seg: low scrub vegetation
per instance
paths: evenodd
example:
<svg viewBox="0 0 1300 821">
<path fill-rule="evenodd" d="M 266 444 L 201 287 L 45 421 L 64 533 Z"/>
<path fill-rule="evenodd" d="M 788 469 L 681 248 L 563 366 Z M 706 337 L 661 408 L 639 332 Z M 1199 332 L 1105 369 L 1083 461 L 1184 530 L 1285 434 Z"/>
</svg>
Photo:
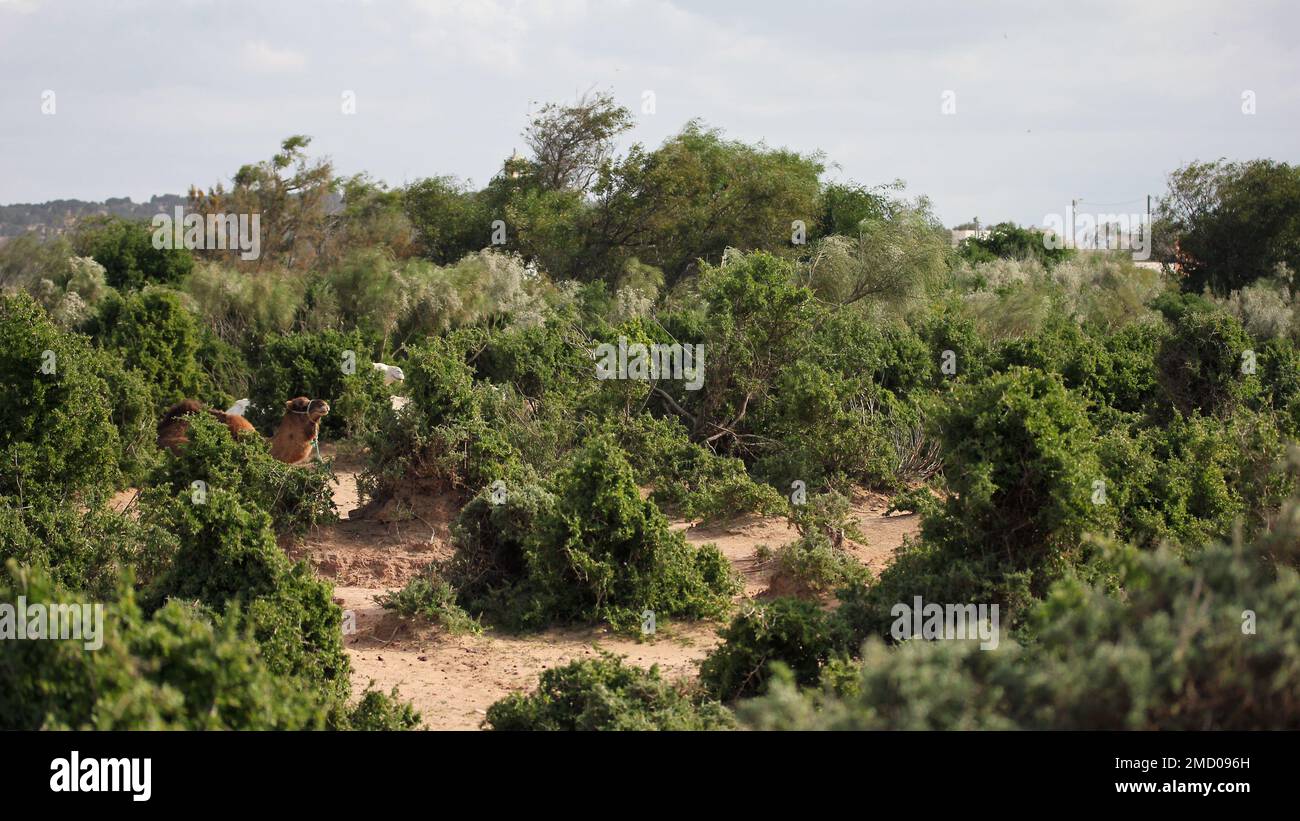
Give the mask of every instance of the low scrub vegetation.
<svg viewBox="0 0 1300 821">
<path fill-rule="evenodd" d="M 447 505 L 451 551 L 379 603 L 455 633 L 576 625 L 634 635 L 646 624 L 709 619 L 722 633 L 694 680 L 677 682 L 604 656 L 546 672 L 538 689 L 494 704 L 485 723 L 496 729 L 713 729 L 741 725 L 768 728 L 1297 728 L 1296 470 L 1286 460 L 1300 433 L 1300 324 L 1296 316 L 1296 167 L 1267 162 L 1193 164 L 1174 172 L 1157 213 L 1154 266 L 1137 266 L 1128 252 L 1054 249 L 1037 230 L 1003 223 L 954 247 L 925 199 L 826 178 L 823 157 L 737 141 L 697 121 L 657 145 L 615 150 L 632 114 L 603 94 L 537 112 L 525 133 L 530 155 L 509 159 L 481 190 L 443 176 L 392 189 L 363 175 L 342 177 L 298 135 L 188 205 L 199 215 L 230 208 L 262 214 L 262 259 L 222 250 L 155 250 L 144 222 L 88 218 L 60 238 L 19 237 L 0 247 L 0 598 L 104 604 L 103 650 L 67 641 L 0 641 L 0 714 L 6 727 L 399 729 L 420 721 L 400 697 L 371 690 L 356 701 L 332 588 L 284 548 L 336 519 L 332 463 L 319 458 L 321 439 L 364 461 L 358 487 L 365 514 Z M 757 557 L 773 578 L 759 601 L 745 600 L 733 565 L 715 545 L 692 545 L 681 528 L 745 515 L 786 516 L 792 536 Z M 899 636 L 897 608 L 915 602 L 996 607 L 1003 635 L 997 649 Z M 917 515 L 920 526 L 876 574 L 864 570 L 852 502 L 865 495 Z M 185 442 L 159 448 L 157 422 L 180 399 L 208 407 L 185 418 Z M 274 459 L 265 439 L 294 412 L 307 419 L 291 459 Z M 246 423 L 219 412 L 240 399 Z"/>
<path fill-rule="evenodd" d="M 616 657 L 606 654 L 596 658 L 576 661 L 544 672 L 536 690 L 527 695 L 515 694 L 493 704 L 489 709 L 484 723 L 487 728 L 500 731 L 615 730 L 711 730 L 732 728 L 735 722 L 729 711 L 717 702 L 683 689 L 663 679 L 655 667 L 645 670 L 626 664 Z"/>
</svg>

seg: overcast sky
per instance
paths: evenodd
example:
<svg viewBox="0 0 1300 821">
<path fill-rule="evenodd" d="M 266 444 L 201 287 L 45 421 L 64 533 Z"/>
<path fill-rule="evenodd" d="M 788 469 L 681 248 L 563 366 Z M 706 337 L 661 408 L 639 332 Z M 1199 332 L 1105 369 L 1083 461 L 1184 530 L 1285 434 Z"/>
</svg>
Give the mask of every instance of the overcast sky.
<svg viewBox="0 0 1300 821">
<path fill-rule="evenodd" d="M 737 138 L 827 155 L 829 176 L 873 185 L 903 178 L 910 193 L 928 195 L 944 222 L 1012 220 L 1036 225 L 1077 197 L 1103 211 L 1142 211 L 1146 194 L 1160 194 L 1168 171 L 1197 158 L 1300 160 L 1300 5 L 1293 0 L 1116 0 L 1112 2 L 822 2 L 614 0 L 446 0 L 260 0 L 0 0 L 0 203 L 175 193 L 229 179 L 241 164 L 269 157 L 289 133 L 310 134 L 314 152 L 331 156 L 339 173 L 367 172 L 396 186 L 429 175 L 454 174 L 484 185 L 516 146 L 530 110 L 547 101 L 566 101 L 593 87 L 610 91 L 638 115 L 631 140 L 655 146 L 695 116 Z M 342 114 L 342 92 L 355 92 L 356 114 Z M 54 115 L 41 112 L 44 92 L 54 91 Z M 654 113 L 641 112 L 645 91 L 654 92 Z M 1255 115 L 1242 113 L 1246 91 L 1253 92 Z M 957 113 L 942 113 L 948 90 Z"/>
</svg>

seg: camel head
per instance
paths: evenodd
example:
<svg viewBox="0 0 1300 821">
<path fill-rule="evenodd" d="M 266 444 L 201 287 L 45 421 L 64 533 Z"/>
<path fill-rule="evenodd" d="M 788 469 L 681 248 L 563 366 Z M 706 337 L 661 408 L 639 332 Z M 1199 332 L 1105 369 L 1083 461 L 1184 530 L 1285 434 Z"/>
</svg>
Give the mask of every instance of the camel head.
<svg viewBox="0 0 1300 821">
<path fill-rule="evenodd" d="M 310 399 L 304 396 L 300 396 L 286 402 L 286 410 L 291 413 L 305 415 L 310 423 L 316 423 L 330 412 L 330 404 L 324 399 Z"/>
<path fill-rule="evenodd" d="M 311 452 L 312 443 L 317 439 L 320 420 L 331 411 L 328 401 L 301 396 L 287 401 L 285 405 L 286 411 L 271 443 L 271 455 L 284 463 L 294 464 L 307 459 Z"/>
</svg>

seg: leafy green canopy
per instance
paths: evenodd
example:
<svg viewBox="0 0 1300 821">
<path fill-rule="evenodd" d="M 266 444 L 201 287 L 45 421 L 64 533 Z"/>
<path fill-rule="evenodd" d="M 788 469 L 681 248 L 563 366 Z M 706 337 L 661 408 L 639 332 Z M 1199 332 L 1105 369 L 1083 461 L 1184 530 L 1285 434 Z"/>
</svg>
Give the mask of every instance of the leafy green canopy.
<svg viewBox="0 0 1300 821">
<path fill-rule="evenodd" d="M 153 229 L 146 223 L 115 217 L 105 217 L 84 222 L 74 236 L 73 243 L 77 253 L 94 258 L 105 269 L 107 285 L 123 290 L 138 289 L 150 284 L 168 284 L 178 282 L 191 272 L 194 260 L 191 252 L 183 248 L 155 248 L 153 242 Z"/>
</svg>

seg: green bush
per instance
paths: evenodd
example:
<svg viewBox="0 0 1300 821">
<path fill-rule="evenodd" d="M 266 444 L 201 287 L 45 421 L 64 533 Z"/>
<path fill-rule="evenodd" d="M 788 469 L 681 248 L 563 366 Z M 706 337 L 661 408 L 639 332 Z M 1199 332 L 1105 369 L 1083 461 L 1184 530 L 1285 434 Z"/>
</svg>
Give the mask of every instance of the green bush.
<svg viewBox="0 0 1300 821">
<path fill-rule="evenodd" d="M 105 400 L 109 408 L 109 418 L 116 430 L 121 449 L 118 467 L 124 483 L 139 483 L 159 462 L 160 454 L 156 444 L 157 431 L 154 393 L 144 374 L 124 366 L 120 358 L 111 351 L 95 349 L 92 353 L 94 371 L 104 380 L 107 387 Z"/>
<path fill-rule="evenodd" d="M 1242 401 L 1254 398 L 1260 389 L 1257 377 L 1243 372 L 1243 354 L 1255 346 L 1238 320 L 1223 311 L 1184 309 L 1172 321 L 1172 333 L 1164 341 L 1156 357 L 1160 383 L 1168 403 L 1184 415 L 1196 410 L 1206 415 L 1219 416 L 1230 414 Z"/>
<path fill-rule="evenodd" d="M 528 552 L 544 517 L 551 515 L 555 508 L 555 497 L 537 484 L 508 484 L 503 485 L 504 497 L 494 502 L 489 492 L 481 493 L 469 501 L 462 509 L 453 527 L 453 541 L 457 549 L 445 569 L 445 576 L 457 591 L 458 600 L 471 613 L 508 614 L 517 601 L 518 588 L 529 575 Z"/>
<path fill-rule="evenodd" d="M 175 538 L 161 529 L 101 507 L 90 507 L 45 497 L 21 503 L 14 497 L 0 495 L 0 560 L 13 559 L 22 565 L 48 573 L 52 582 L 62 587 L 98 597 L 111 595 L 118 587 L 124 569 L 131 567 L 137 580 L 149 580 L 165 567 L 176 548 Z"/>
<path fill-rule="evenodd" d="M 126 296 L 109 296 L 87 328 L 97 343 L 119 359 L 126 368 L 138 371 L 152 392 L 155 405 L 160 408 L 186 398 L 208 399 L 210 384 L 198 358 L 204 335 L 199 319 L 184 307 L 178 294 L 162 288 L 152 287 Z"/>
<path fill-rule="evenodd" d="M 13 496 L 22 501 L 39 497 L 68 498 L 86 494 L 107 494 L 117 484 L 122 456 L 118 432 L 113 426 L 110 388 L 98 372 L 99 360 L 83 337 L 60 332 L 29 295 L 0 295 L 0 465 L 0 495 Z"/>
<path fill-rule="evenodd" d="M 252 381 L 252 371 L 242 353 L 235 347 L 223 341 L 212 332 L 205 332 L 197 354 L 197 359 L 209 387 L 206 395 L 213 406 L 224 409 L 242 398 L 248 398 Z"/>
<path fill-rule="evenodd" d="M 187 433 L 188 443 L 175 454 L 167 452 L 158 468 L 151 476 L 149 486 L 164 489 L 165 495 L 191 494 L 195 482 L 203 482 L 209 490 L 219 489 L 237 495 L 244 504 L 270 514 L 278 533 L 301 533 L 338 517 L 331 486 L 334 480 L 329 464 L 287 465 L 273 458 L 264 439 L 250 434 L 233 437 L 226 426 L 206 413 L 190 416 Z"/>
<path fill-rule="evenodd" d="M 614 444 L 598 438 L 577 454 L 572 465 L 555 478 L 553 495 L 544 489 L 504 485 L 505 501 L 493 506 L 490 490 L 467 505 L 456 526 L 457 551 L 444 576 L 460 590 L 461 602 L 471 613 L 486 612 L 493 618 L 519 628 L 539 628 L 553 623 L 603 621 L 622 631 L 640 626 L 643 611 L 650 610 L 660 619 L 671 617 L 700 618 L 717 616 L 726 610 L 730 596 L 740 588 L 716 546 L 690 547 L 681 534 L 669 530 L 666 519 L 650 501 L 641 499 L 629 465 Z"/>
<path fill-rule="evenodd" d="M 174 600 L 146 615 L 137 604 L 128 578 L 104 604 L 99 639 L 103 646 L 92 650 L 79 640 L 0 640 L 0 727 L 9 730 L 64 729 L 134 730 L 179 729 L 320 729 L 326 726 L 326 707 L 319 694 L 273 672 L 258 646 L 242 629 L 239 609 L 210 620 L 204 609 Z M 77 605 L 91 603 L 53 582 L 42 569 L 21 567 L 10 559 L 0 584 L 0 603 L 13 606 L 21 595 L 29 603 Z"/>
<path fill-rule="evenodd" d="M 357 481 L 363 495 L 372 500 L 399 498 L 412 494 L 451 493 L 460 498 L 472 495 L 496 480 L 531 480 L 536 475 L 523 464 L 521 457 L 499 428 L 476 414 L 462 421 L 430 427 L 416 408 L 409 406 L 400 413 L 385 415 L 378 429 L 367 438 L 370 455 L 365 469 Z"/>
<path fill-rule="evenodd" d="M 740 614 L 720 634 L 724 641 L 701 663 L 700 680 L 707 691 L 716 698 L 726 701 L 753 696 L 764 691 L 773 672 L 772 663 L 778 662 L 792 671 L 799 684 L 808 685 L 817 682 L 822 667 L 831 658 L 836 646 L 835 629 L 828 617 L 816 603 L 785 597 L 750 607 Z"/>
<path fill-rule="evenodd" d="M 406 618 L 420 618 L 441 626 L 451 633 L 480 633 L 482 628 L 477 619 L 470 616 L 457 603 L 457 592 L 449 583 L 431 571 L 412 578 L 401 590 L 386 592 L 375 597 L 375 601 L 382 607 L 393 611 Z"/>
<path fill-rule="evenodd" d="M 1226 538 L 1240 525 L 1248 537 L 1267 527 L 1270 520 L 1288 494 L 1294 491 L 1296 481 L 1284 468 L 1286 444 L 1271 415 L 1242 410 L 1227 418 L 1176 415 L 1162 428 L 1116 427 L 1103 436 L 1098 447 L 1107 474 L 1106 497 L 1120 518 L 1119 536 L 1146 547 L 1167 539 L 1190 548 L 1216 538 Z"/>
<path fill-rule="evenodd" d="M 317 579 L 304 561 L 293 565 L 275 541 L 267 514 L 241 503 L 236 494 L 215 485 L 198 499 L 188 494 L 156 501 L 150 514 L 179 538 L 179 547 L 170 567 L 147 589 L 146 606 L 154 609 L 169 599 L 195 601 L 219 614 L 231 612 L 234 605 L 239 605 L 239 626 L 248 629 L 258 642 L 269 669 L 280 675 L 298 677 L 333 701 L 346 698 L 350 666 L 342 644 L 341 612 L 332 600 L 332 587 Z"/>
<path fill-rule="evenodd" d="M 369 345 L 359 332 L 326 331 L 272 335 L 265 340 L 254 360 L 248 419 L 261 430 L 274 431 L 285 412 L 285 402 L 299 396 L 329 401 L 332 410 L 322 421 L 322 433 L 331 436 L 360 436 L 374 429 L 389 410 L 389 393 L 380 374 L 373 369 Z"/>
<path fill-rule="evenodd" d="M 415 729 L 420 725 L 421 716 L 409 702 L 402 701 L 395 686 L 388 694 L 368 688 L 354 707 L 348 712 L 346 722 L 337 728 L 358 731 L 391 731 Z"/>
<path fill-rule="evenodd" d="M 573 661 L 566 665 L 544 671 L 537 689 L 531 694 L 513 694 L 489 706 L 484 724 L 486 728 L 501 731 L 623 730 L 711 730 L 732 728 L 735 722 L 729 711 L 718 703 L 687 692 L 662 679 L 656 666 L 646 670 L 625 664 L 619 657 L 606 653 L 597 658 Z"/>
<path fill-rule="evenodd" d="M 191 252 L 183 248 L 159 249 L 152 244 L 153 230 L 148 223 L 111 217 L 86 220 L 76 231 L 73 241 L 77 253 L 92 257 L 104 267 L 108 286 L 120 289 L 138 289 L 150 284 L 167 284 L 179 282 L 193 269 L 194 261 Z"/>
<path fill-rule="evenodd" d="M 845 376 L 828 370 L 819 363 L 801 360 L 784 369 L 775 382 L 773 399 L 762 407 L 757 420 L 763 435 L 779 442 L 773 451 L 756 460 L 755 471 L 782 487 L 797 479 L 811 486 L 827 484 L 845 486 L 855 483 L 884 488 L 896 488 L 902 483 L 902 454 L 895 448 L 894 435 L 920 422 L 917 414 L 863 374 Z"/>
<path fill-rule="evenodd" d="M 476 384 L 458 342 L 433 338 L 424 345 L 409 350 L 403 365 L 410 404 L 398 413 L 385 414 L 378 428 L 367 439 L 371 457 L 358 483 L 364 495 L 372 499 L 387 499 L 417 492 L 451 492 L 468 498 L 493 481 L 531 479 L 535 475 L 524 466 L 521 455 L 507 437 L 502 418 L 489 419 L 489 411 L 505 400 L 487 386 Z"/>
<path fill-rule="evenodd" d="M 892 606 L 920 594 L 926 601 L 960 603 L 999 603 L 1006 623 L 1015 623 L 1026 604 L 1043 595 L 1056 578 L 1088 557 L 1081 538 L 1088 532 L 1106 532 L 1116 527 L 1114 505 L 1096 503 L 1098 484 L 1106 478 L 1098 458 L 1096 435 L 1081 401 L 1062 386 L 1059 376 L 1019 367 L 972 384 L 959 385 L 931 415 L 934 434 L 941 444 L 948 495 L 939 513 L 924 518 L 921 542 L 904 545 L 873 587 L 847 590 L 840 615 L 857 642 L 867 635 L 886 635 Z"/>
<path fill-rule="evenodd" d="M 843 588 L 868 584 L 871 578 L 870 571 L 849 553 L 835 546 L 825 535 L 819 533 L 805 536 L 774 550 L 762 549 L 758 551 L 759 558 L 773 566 L 769 590 L 784 595 L 816 598 Z"/>
<path fill-rule="evenodd" d="M 891 649 L 873 637 L 863 649 L 856 682 L 845 688 L 842 674 L 821 691 L 797 691 L 792 681 L 776 682 L 767 697 L 743 705 L 742 718 L 758 729 L 879 729 L 1270 730 L 1300 729 L 1300 577 L 1296 572 L 1300 517 L 1292 503 L 1278 532 L 1250 546 L 1209 546 L 1186 561 L 1171 551 L 1147 552 L 1112 546 L 1105 562 L 1123 590 L 1123 595 L 1072 577 L 1059 582 L 1028 618 L 1027 643 L 1021 646 L 1004 640 L 996 650 L 982 651 L 974 641 L 912 641 Z"/>
<path fill-rule="evenodd" d="M 932 414 L 934 432 L 941 442 L 945 476 L 950 494 L 943 519 L 926 522 L 926 537 L 957 538 L 986 552 L 1005 553 L 1028 565 L 1036 554 L 1071 550 L 1083 532 L 1105 526 L 1104 508 L 1092 502 L 1093 482 L 1103 477 L 1096 454 L 1095 433 L 1082 404 L 1055 375 L 1016 368 L 978 383 L 960 388 Z"/>
<path fill-rule="evenodd" d="M 652 499 L 661 509 L 687 519 L 706 521 L 745 512 L 773 514 L 784 511 L 787 504 L 775 489 L 751 479 L 742 460 L 718 455 L 691 440 L 685 427 L 676 419 L 639 414 L 627 419 L 616 419 L 606 428 L 626 453 L 639 485 L 652 487 Z"/>
</svg>

